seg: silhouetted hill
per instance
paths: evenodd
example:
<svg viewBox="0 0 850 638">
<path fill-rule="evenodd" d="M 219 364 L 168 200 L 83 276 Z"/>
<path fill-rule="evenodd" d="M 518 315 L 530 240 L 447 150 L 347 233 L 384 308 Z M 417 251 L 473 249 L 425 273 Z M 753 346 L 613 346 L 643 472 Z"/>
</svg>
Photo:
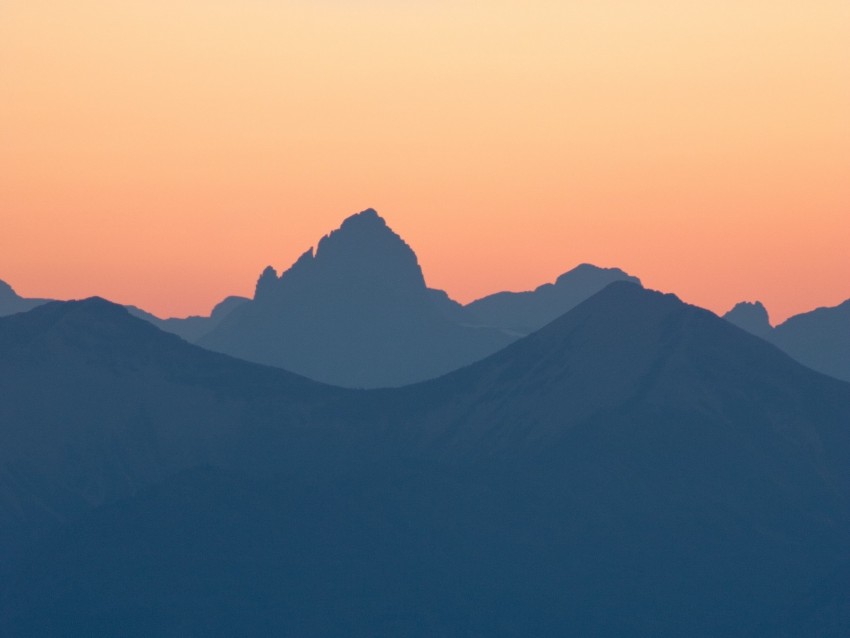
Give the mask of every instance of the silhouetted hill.
<svg viewBox="0 0 850 638">
<path fill-rule="evenodd" d="M 616 268 L 603 269 L 589 264 L 582 264 L 559 276 L 554 284 L 547 283 L 540 286 L 533 291 L 521 292 L 500 292 L 472 302 L 464 308 L 465 321 L 472 324 L 496 327 L 521 335 L 527 335 L 565 313 L 612 282 L 624 280 L 640 284 L 639 280 Z"/>
<path fill-rule="evenodd" d="M 19 531 L 52 522 L 4 573 L 2 623 L 6 635 L 150 635 L 521 635 L 666 636 L 841 635 L 849 611 L 837 591 L 850 537 L 850 386 L 810 371 L 769 345 L 705 311 L 628 283 L 614 283 L 561 318 L 483 361 L 433 381 L 394 390 L 346 391 L 199 349 L 99 300 L 47 306 L 0 321 L 0 489 L 3 521 L 17 521 Z"/>
<path fill-rule="evenodd" d="M 27 311 L 49 301 L 45 299 L 27 298 L 20 297 L 9 284 L 0 279 L 0 317 Z"/>
<path fill-rule="evenodd" d="M 722 317 L 725 319 L 750 333 L 765 339 L 770 340 L 773 328 L 770 323 L 768 313 L 766 309 L 760 301 L 754 302 L 741 302 L 737 304 L 728 312 Z"/>
<path fill-rule="evenodd" d="M 345 220 L 339 229 L 322 238 L 315 251 L 309 249 L 281 277 L 269 266 L 258 280 L 254 300 L 236 309 L 209 334 L 199 340 L 200 345 L 251 361 L 278 366 L 320 381 L 353 387 L 397 386 L 437 376 L 488 355 L 508 343 L 512 338 L 495 330 L 468 328 L 457 324 L 445 314 L 451 303 L 447 298 L 440 300 L 427 288 L 414 252 L 371 208 Z"/>
<path fill-rule="evenodd" d="M 773 330 L 772 340 L 775 344 L 799 361 L 813 369 L 846 381 L 850 381 L 850 299 L 835 307 L 821 308 L 791 317 Z"/>
</svg>

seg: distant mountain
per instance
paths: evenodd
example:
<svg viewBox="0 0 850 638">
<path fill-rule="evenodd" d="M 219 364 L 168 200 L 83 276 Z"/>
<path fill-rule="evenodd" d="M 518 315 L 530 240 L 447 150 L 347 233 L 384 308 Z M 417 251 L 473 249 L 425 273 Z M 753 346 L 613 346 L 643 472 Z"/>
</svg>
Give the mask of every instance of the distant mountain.
<svg viewBox="0 0 850 638">
<path fill-rule="evenodd" d="M 201 350 L 130 316 L 101 300 L 50 305 L 0 320 L 0 528 L 6 536 L 0 548 L 16 546 L 0 575 L 0 631 L 6 635 L 132 635 L 565 636 L 843 636 L 849 619 L 846 568 L 850 561 L 850 385 L 813 373 L 767 343 L 677 299 L 624 282 L 612 284 L 545 328 L 477 363 L 432 381 L 394 390 L 348 391 Z"/>
<path fill-rule="evenodd" d="M 372 208 L 346 219 L 340 228 L 321 239 L 315 251 L 310 249 L 280 276 L 270 265 L 258 278 L 254 298 L 228 297 L 207 316 L 162 319 L 136 306 L 127 306 L 130 313 L 190 342 L 249 361 L 275 366 L 324 382 L 345 387 L 373 388 L 399 386 L 434 378 L 481 359 L 552 321 L 612 282 L 622 280 L 640 282 L 617 268 L 603 269 L 585 263 L 559 276 L 554 284 L 543 284 L 533 291 L 495 293 L 464 306 L 450 298 L 445 291 L 428 288 L 414 252 Z M 14 308 L 28 309 L 36 305 L 17 298 Z M 0 289 L 0 310 L 4 308 L 3 293 Z"/>
<path fill-rule="evenodd" d="M 618 268 L 601 268 L 588 264 L 582 264 L 577 267 L 559 276 L 554 284 L 543 284 L 532 291 L 522 292 L 502 292 L 487 296 L 471 303 L 464 308 L 464 320 L 472 324 L 496 327 L 510 331 L 519 335 L 527 335 L 560 316 L 614 281 L 630 281 L 640 285 L 640 280 L 627 274 Z"/>
<path fill-rule="evenodd" d="M 45 303 L 50 300 L 33 298 L 24 298 L 19 296 L 10 285 L 3 281 L 0 281 L 0 317 L 27 311 Z"/>
<path fill-rule="evenodd" d="M 194 343 L 213 329 L 231 312 L 249 300 L 240 296 L 228 296 L 213 308 L 210 316 L 191 316 L 184 318 L 170 318 L 162 319 L 135 306 L 125 306 L 132 315 L 150 322 L 162 330 L 176 334 L 186 340 Z"/>
<path fill-rule="evenodd" d="M 850 382 L 850 299 L 835 307 L 820 308 L 793 316 L 775 327 L 771 327 L 766 310 L 760 302 L 739 304 L 723 317 L 728 321 L 774 344 L 798 361 L 814 370 Z"/>
<path fill-rule="evenodd" d="M 214 328 L 229 313 L 248 299 L 237 296 L 229 296 L 216 305 L 209 317 L 199 316 L 192 316 L 184 318 L 172 318 L 162 319 L 135 306 L 130 305 L 125 306 L 132 315 L 150 322 L 162 330 L 176 334 L 190 342 L 194 342 Z M 0 280 L 0 317 L 27 311 L 54 300 L 49 299 L 23 298 L 17 295 L 11 286 Z"/>
<path fill-rule="evenodd" d="M 289 270 L 278 276 L 273 268 L 267 268 L 258 280 L 254 299 L 236 309 L 198 343 L 204 347 L 255 362 L 277 366 L 324 382 L 351 387 L 397 386 L 435 377 L 488 355 L 510 342 L 513 338 L 497 330 L 461 326 L 449 316 L 455 309 L 451 300 L 427 288 L 414 252 L 371 208 L 345 220 L 339 229 L 322 238 L 316 249 L 305 252 Z"/>
<path fill-rule="evenodd" d="M 370 208 L 345 220 L 339 229 L 322 238 L 315 252 L 311 248 L 280 276 L 269 266 L 260 276 L 253 301 L 241 307 L 207 334 L 196 340 L 199 345 L 251 361 L 277 366 L 325 382 L 348 387 L 393 387 L 436 377 L 485 357 L 516 339 L 541 327 L 617 279 L 640 282 L 617 269 L 602 269 L 585 264 L 530 292 L 494 294 L 463 307 L 443 291 L 427 288 L 414 251 Z"/>
<path fill-rule="evenodd" d="M 771 341 L 799 361 L 815 370 L 850 382 L 850 299 L 837 306 L 821 308 L 791 317 L 775 328 L 771 336 Z"/>
<path fill-rule="evenodd" d="M 750 333 L 765 339 L 769 340 L 773 330 L 769 320 L 768 312 L 761 302 L 756 301 L 754 302 L 741 302 L 737 304 L 727 313 L 722 317 L 725 319 Z"/>
</svg>

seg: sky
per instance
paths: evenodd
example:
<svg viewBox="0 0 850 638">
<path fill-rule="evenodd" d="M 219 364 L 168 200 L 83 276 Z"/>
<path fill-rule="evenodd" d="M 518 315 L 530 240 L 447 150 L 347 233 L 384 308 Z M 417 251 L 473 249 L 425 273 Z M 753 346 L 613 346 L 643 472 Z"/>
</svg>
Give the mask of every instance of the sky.
<svg viewBox="0 0 850 638">
<path fill-rule="evenodd" d="M 623 268 L 653 288 L 677 293 L 684 300 L 722 313 L 741 300 L 762 300 L 775 323 L 794 313 L 850 299 L 850 6 L 846 0 L 575 0 L 404 1 L 312 0 L 0 0 L 0 276 L 24 296 L 79 298 L 96 294 L 167 316 L 205 313 L 226 294 L 250 295 L 263 266 L 283 269 L 349 215 L 373 206 L 417 252 L 427 281 L 463 302 L 500 290 L 532 288 L 583 262 Z"/>
</svg>

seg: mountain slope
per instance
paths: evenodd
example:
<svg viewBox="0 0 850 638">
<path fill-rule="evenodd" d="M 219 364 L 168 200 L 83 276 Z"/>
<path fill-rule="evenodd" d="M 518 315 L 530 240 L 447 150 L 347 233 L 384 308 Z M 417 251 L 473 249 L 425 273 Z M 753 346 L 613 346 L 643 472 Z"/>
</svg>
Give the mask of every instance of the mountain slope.
<svg viewBox="0 0 850 638">
<path fill-rule="evenodd" d="M 584 264 L 531 292 L 497 293 L 461 307 L 442 291 L 427 288 L 413 250 L 371 208 L 345 220 L 339 229 L 322 238 L 315 251 L 307 251 L 280 277 L 271 266 L 260 275 L 253 301 L 240 308 L 208 334 L 198 340 L 199 345 L 251 361 L 277 366 L 321 381 L 348 387 L 387 387 L 404 385 L 439 376 L 489 355 L 519 337 L 541 327 L 616 280 L 640 281 L 617 269 L 602 269 Z"/>
<path fill-rule="evenodd" d="M 449 635 L 647 635 L 666 636 L 839 635 L 848 611 L 829 583 L 840 583 L 850 535 L 850 386 L 812 372 L 769 345 L 703 310 L 627 283 L 614 283 L 547 327 L 482 361 L 433 381 L 394 390 L 344 391 L 200 350 L 100 303 L 52 307 L 0 321 L 0 367 L 5 393 L 3 437 L 33 430 L 56 437 L 61 471 L 45 476 L 42 495 L 78 476 L 103 476 L 107 484 L 120 484 L 135 466 L 112 461 L 140 448 L 134 445 L 105 456 L 141 405 L 150 417 L 136 422 L 135 441 L 154 439 L 157 465 L 121 497 L 92 502 L 24 553 L 4 596 L 8 634 L 107 635 L 118 625 L 128 634 Z M 41 448 L 3 442 L 3 464 L 40 457 Z M 50 370 L 49 384 L 30 395 L 31 380 Z M 50 317 L 78 308 L 59 322 Z M 68 392 L 52 389 L 63 378 Z"/>
</svg>

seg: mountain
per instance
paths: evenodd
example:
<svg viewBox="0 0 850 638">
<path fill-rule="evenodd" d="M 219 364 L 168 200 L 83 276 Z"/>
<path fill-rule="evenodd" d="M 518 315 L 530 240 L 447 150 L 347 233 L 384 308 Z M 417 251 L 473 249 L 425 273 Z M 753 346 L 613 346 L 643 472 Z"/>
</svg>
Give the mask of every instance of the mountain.
<svg viewBox="0 0 850 638">
<path fill-rule="evenodd" d="M 254 298 L 196 342 L 205 347 L 251 361 L 277 366 L 325 382 L 348 387 L 366 388 L 399 386 L 435 377 L 485 357 L 523 335 L 538 329 L 617 279 L 640 282 L 618 269 L 603 269 L 584 264 L 560 276 L 554 284 L 546 284 L 531 292 L 494 294 L 462 307 L 443 291 L 427 288 L 414 251 L 370 208 L 345 220 L 339 229 L 322 238 L 315 251 L 309 249 L 282 276 L 269 266 L 258 279 Z"/>
<path fill-rule="evenodd" d="M 294 416 L 305 404 L 327 407 L 341 390 L 329 389 L 286 372 L 253 365 L 200 349 L 129 314 L 126 309 L 98 298 L 83 301 L 46 303 L 32 311 L 0 319 L 0 386 L 4 399 L 0 404 L 0 468 L 0 530 L 7 532 L 71 517 L 94 505 L 125 496 L 178 470 L 206 463 L 225 465 L 249 439 L 255 418 L 262 429 L 314 422 L 307 413 Z M 253 466 L 262 467 L 263 450 L 247 450 Z M 227 440 L 238 436 L 243 443 L 233 445 Z"/>
<path fill-rule="evenodd" d="M 602 269 L 585 263 L 561 275 L 554 284 L 545 284 L 529 292 L 501 292 L 462 306 L 444 291 L 428 288 L 414 252 L 372 208 L 347 218 L 340 227 L 320 240 L 315 251 L 311 248 L 280 276 L 270 265 L 258 279 L 253 299 L 229 296 L 207 316 L 162 319 L 136 306 L 126 306 L 131 314 L 192 343 L 246 360 L 286 369 L 319 381 L 345 387 L 371 388 L 400 386 L 436 377 L 483 358 L 548 323 L 615 280 L 640 281 L 618 269 Z M 15 308 L 28 309 L 34 305 L 17 298 Z M 0 289 L 0 310 L 4 307 Z"/>
<path fill-rule="evenodd" d="M 771 339 L 777 346 L 802 363 L 818 371 L 846 381 L 850 381 L 850 299 L 837 306 L 820 308 L 791 317 L 774 329 Z"/>
<path fill-rule="evenodd" d="M 741 302 L 737 304 L 728 312 L 722 317 L 725 319 L 750 333 L 765 339 L 770 340 L 773 329 L 770 323 L 767 310 L 761 302 L 757 301 L 755 302 Z"/>
<path fill-rule="evenodd" d="M 184 318 L 170 318 L 162 319 L 135 306 L 125 306 L 132 315 L 150 322 L 161 330 L 175 334 L 190 342 L 195 342 L 215 328 L 229 313 L 248 301 L 246 297 L 236 296 L 228 296 L 214 307 L 209 317 L 203 316 L 191 316 Z"/>
<path fill-rule="evenodd" d="M 101 300 L 50 305 L 0 320 L 0 529 L 11 539 L 9 521 L 16 522 L 17 544 L 0 575 L 3 635 L 336 635 L 841 636 L 846 629 L 850 527 L 850 385 L 815 373 L 768 344 L 705 311 L 622 281 L 610 285 L 543 329 L 476 363 L 435 380 L 398 389 L 355 391 L 325 386 L 291 374 L 205 351 L 160 331 Z"/>
<path fill-rule="evenodd" d="M 255 362 L 277 366 L 321 381 L 349 387 L 398 386 L 437 376 L 488 355 L 510 342 L 513 338 L 497 330 L 461 326 L 445 314 L 453 307 L 447 297 L 442 300 L 427 288 L 415 254 L 374 210 L 370 209 L 345 219 L 340 228 L 321 239 L 315 251 L 310 248 L 280 277 L 270 266 L 259 277 L 254 299 L 236 309 L 198 343 L 204 347 Z"/>
<path fill-rule="evenodd" d="M 817 371 L 845 381 L 850 381 L 850 299 L 837 306 L 820 308 L 793 316 L 775 327 L 771 327 L 766 309 L 760 302 L 750 303 L 740 303 L 724 316 L 726 320 L 772 343 L 801 363 Z"/>
<path fill-rule="evenodd" d="M 41 299 L 20 297 L 9 284 L 0 279 L 0 317 L 27 311 L 40 305 L 47 302 L 49 300 Z"/>
<path fill-rule="evenodd" d="M 197 316 L 192 316 L 184 318 L 172 318 L 162 319 L 135 306 L 130 305 L 126 306 L 130 313 L 153 324 L 162 330 L 176 334 L 190 342 L 194 342 L 214 328 L 229 313 L 248 299 L 237 296 L 229 296 L 215 306 L 209 317 Z M 27 311 L 54 300 L 47 299 L 25 298 L 18 296 L 10 285 L 0 280 L 0 317 Z"/>
<path fill-rule="evenodd" d="M 464 307 L 464 319 L 470 324 L 497 327 L 519 335 L 526 335 L 540 328 L 579 304 L 614 281 L 629 281 L 640 284 L 640 280 L 616 268 L 601 268 L 588 264 L 583 264 L 559 276 L 554 284 L 543 284 L 532 291 L 522 292 L 500 292 L 475 301 Z"/>
</svg>

